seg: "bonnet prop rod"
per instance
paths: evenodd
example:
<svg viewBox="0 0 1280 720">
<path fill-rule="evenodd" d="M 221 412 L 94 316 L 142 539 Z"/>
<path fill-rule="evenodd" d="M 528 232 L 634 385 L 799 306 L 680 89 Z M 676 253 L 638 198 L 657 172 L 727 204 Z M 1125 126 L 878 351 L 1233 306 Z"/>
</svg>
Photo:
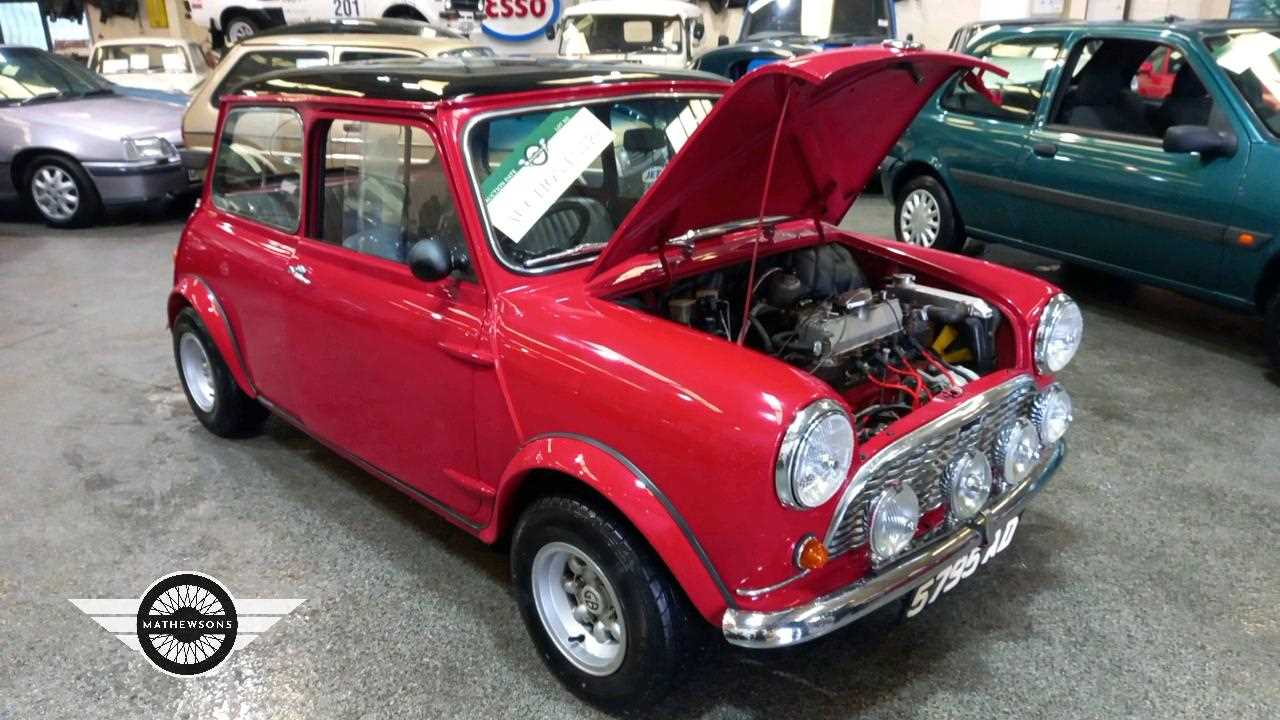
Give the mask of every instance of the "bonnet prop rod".
<svg viewBox="0 0 1280 720">
<path fill-rule="evenodd" d="M 746 285 L 746 296 L 744 303 L 741 328 L 736 341 L 739 346 L 744 345 L 750 323 L 751 304 L 756 271 L 759 247 L 762 241 L 773 238 L 773 225 L 766 230 L 764 226 L 765 212 L 775 165 L 776 155 L 780 141 L 782 129 L 786 120 L 792 88 L 788 85 L 775 129 L 770 151 L 756 225 L 759 235 L 753 243 L 750 267 Z"/>
</svg>

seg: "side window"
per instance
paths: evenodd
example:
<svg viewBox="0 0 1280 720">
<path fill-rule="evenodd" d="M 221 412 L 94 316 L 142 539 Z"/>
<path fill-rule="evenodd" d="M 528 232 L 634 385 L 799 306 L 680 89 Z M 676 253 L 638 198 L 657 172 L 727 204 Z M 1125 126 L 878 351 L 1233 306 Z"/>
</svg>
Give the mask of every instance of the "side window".
<svg viewBox="0 0 1280 720">
<path fill-rule="evenodd" d="M 1125 39 L 1104 39 L 1084 42 L 1072 57 L 1068 84 L 1063 88 L 1052 119 L 1054 124 L 1071 128 L 1129 135 L 1153 140 L 1162 138 L 1169 127 L 1176 125 L 1216 126 L 1226 122 L 1215 106 L 1212 97 L 1195 71 L 1176 47 L 1148 41 Z"/>
<path fill-rule="evenodd" d="M 1039 40 L 1018 40 L 1000 41 L 976 48 L 972 54 L 1000 67 L 1010 73 L 1005 79 L 991 74 L 984 75 L 984 82 L 1001 100 L 1001 105 L 995 105 L 985 96 L 962 82 L 953 82 L 942 102 L 944 108 L 953 111 L 1017 122 L 1030 123 L 1033 119 L 1043 93 L 1047 74 L 1060 61 L 1062 54 L 1061 41 L 1055 37 Z"/>
<path fill-rule="evenodd" d="M 212 200 L 216 208 L 286 231 L 294 231 L 298 227 L 300 203 L 301 153 L 303 142 L 303 126 L 300 116 L 292 110 L 276 108 L 250 107 L 233 109 L 227 115 L 217 152 L 211 183 Z"/>
<path fill-rule="evenodd" d="M 405 263 L 409 247 L 418 240 L 432 236 L 445 240 L 455 253 L 465 255 L 466 247 L 458 214 L 437 150 L 428 132 L 416 127 L 379 123 L 337 120 L 329 126 L 325 143 L 325 161 L 323 182 L 321 238 L 324 242 L 396 262 Z"/>
<path fill-rule="evenodd" d="M 222 95 L 235 89 L 239 84 L 252 77 L 266 73 L 303 67 L 329 64 L 329 50 L 263 50 L 246 52 L 226 74 L 218 87 L 211 95 L 211 101 L 215 106 Z"/>
<path fill-rule="evenodd" d="M 204 52 L 198 44 L 194 43 L 187 43 L 187 50 L 194 73 L 202 73 L 207 72 L 209 68 L 205 60 Z"/>
</svg>

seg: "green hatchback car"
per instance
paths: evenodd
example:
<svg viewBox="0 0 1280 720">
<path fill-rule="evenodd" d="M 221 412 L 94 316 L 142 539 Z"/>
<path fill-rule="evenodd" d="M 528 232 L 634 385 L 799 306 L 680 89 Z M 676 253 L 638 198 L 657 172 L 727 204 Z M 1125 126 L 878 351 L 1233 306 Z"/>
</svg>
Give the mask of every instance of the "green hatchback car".
<svg viewBox="0 0 1280 720">
<path fill-rule="evenodd" d="M 966 237 L 1014 246 L 1265 315 L 1266 347 L 1273 363 L 1280 367 L 1280 211 L 1275 198 L 1280 185 L 1280 25 L 1178 21 L 1170 23 L 1088 23 L 1001 27 L 972 39 L 967 51 L 1007 70 L 1007 78 L 985 74 L 985 90 L 958 79 L 942 87 L 898 142 L 882 167 L 885 192 L 895 200 L 895 232 L 900 241 L 958 251 Z"/>
</svg>

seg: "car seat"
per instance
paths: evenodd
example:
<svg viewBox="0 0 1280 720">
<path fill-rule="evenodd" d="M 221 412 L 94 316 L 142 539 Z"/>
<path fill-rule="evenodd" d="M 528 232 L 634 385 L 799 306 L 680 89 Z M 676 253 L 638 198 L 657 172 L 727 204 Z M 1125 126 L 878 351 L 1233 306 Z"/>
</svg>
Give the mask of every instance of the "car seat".
<svg viewBox="0 0 1280 720">
<path fill-rule="evenodd" d="M 1069 99 L 1068 108 L 1064 116 L 1065 123 L 1070 126 L 1122 133 L 1145 135 L 1152 135 L 1152 130 L 1145 117 L 1145 108 L 1139 98 L 1128 90 L 1128 80 L 1124 76 L 1123 69 L 1112 66 L 1097 67 L 1097 57 L 1086 69 Z"/>
<path fill-rule="evenodd" d="M 1213 100 L 1188 63 L 1178 71 L 1169 95 L 1153 113 L 1153 124 L 1162 136 L 1169 127 L 1181 125 L 1208 125 L 1213 108 Z"/>
<path fill-rule="evenodd" d="M 583 197 L 565 197 L 556 202 L 530 229 L 517 245 L 520 250 L 532 256 L 541 256 L 565 250 L 580 244 L 604 243 L 611 237 L 614 229 L 612 221 L 605 206 L 595 199 Z M 588 219 L 585 234 L 575 241 L 575 237 L 582 229 L 580 225 L 583 218 Z"/>
</svg>

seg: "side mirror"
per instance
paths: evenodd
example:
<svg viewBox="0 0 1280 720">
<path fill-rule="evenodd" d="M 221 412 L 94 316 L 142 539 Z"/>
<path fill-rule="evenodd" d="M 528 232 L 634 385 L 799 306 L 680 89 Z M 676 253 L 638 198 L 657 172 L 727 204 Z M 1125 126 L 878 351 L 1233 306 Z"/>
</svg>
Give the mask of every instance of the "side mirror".
<svg viewBox="0 0 1280 720">
<path fill-rule="evenodd" d="M 717 42 L 717 46 L 722 47 L 730 44 L 729 36 L 722 34 L 718 36 Z"/>
<path fill-rule="evenodd" d="M 652 128 L 633 128 L 625 131 L 623 137 L 623 147 L 628 152 L 651 152 L 665 148 L 667 144 L 667 137 L 663 131 Z"/>
<path fill-rule="evenodd" d="M 549 24 L 546 28 L 545 32 L 545 36 L 547 40 L 554 40 L 556 36 L 556 28 L 554 24 Z"/>
<path fill-rule="evenodd" d="M 1205 159 L 1217 156 L 1229 157 L 1234 155 L 1237 149 L 1237 139 L 1232 133 L 1215 131 L 1207 126 L 1189 125 L 1172 126 L 1167 130 L 1163 140 L 1163 148 L 1166 152 L 1177 153 L 1198 153 Z"/>
<path fill-rule="evenodd" d="M 702 20 L 696 20 L 692 27 L 692 36 L 695 42 L 701 42 L 705 35 L 705 26 Z"/>
<path fill-rule="evenodd" d="M 426 282 L 435 282 L 446 278 L 462 265 L 453 255 L 447 243 L 440 236 L 432 235 L 414 242 L 408 251 L 407 262 L 414 277 Z"/>
</svg>

